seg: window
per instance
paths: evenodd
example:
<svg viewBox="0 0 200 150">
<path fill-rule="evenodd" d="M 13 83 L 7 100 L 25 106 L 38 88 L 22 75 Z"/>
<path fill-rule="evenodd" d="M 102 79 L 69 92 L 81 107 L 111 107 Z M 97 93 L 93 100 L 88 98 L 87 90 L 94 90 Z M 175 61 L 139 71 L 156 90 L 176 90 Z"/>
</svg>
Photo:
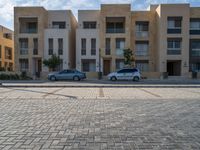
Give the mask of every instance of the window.
<svg viewBox="0 0 200 150">
<path fill-rule="evenodd" d="M 90 59 L 92 60 L 87 59 L 89 60 L 86 59 L 84 60 L 82 60 L 82 71 L 85 72 L 96 72 L 96 60 Z"/>
<path fill-rule="evenodd" d="M 20 67 L 20 71 L 27 71 L 28 69 L 28 64 L 29 66 L 28 59 L 19 59 Z"/>
<path fill-rule="evenodd" d="M 48 50 L 49 55 L 53 55 L 53 39 L 51 37 L 49 40 L 48 38 L 49 51 Z"/>
<path fill-rule="evenodd" d="M 190 65 L 190 69 L 191 71 L 200 72 L 200 63 L 193 63 Z"/>
<path fill-rule="evenodd" d="M 190 47 L 191 45 L 191 56 L 194 57 L 200 57 L 200 40 L 191 40 Z"/>
<path fill-rule="evenodd" d="M 30 34 L 39 32 L 38 31 L 38 18 L 36 17 L 29 17 L 31 18 L 27 17 L 23 17 L 25 18 L 19 18 L 19 24 L 20 28 L 19 32 L 22 33 Z"/>
<path fill-rule="evenodd" d="M 86 55 L 86 39 L 81 39 L 81 55 Z"/>
<path fill-rule="evenodd" d="M 181 41 L 183 40 L 179 39 L 168 39 L 167 44 L 167 54 L 170 55 L 177 55 L 181 54 Z"/>
<path fill-rule="evenodd" d="M 190 34 L 197 35 L 199 35 L 200 33 L 200 18 L 193 18 L 191 19 L 190 20 Z"/>
<path fill-rule="evenodd" d="M 125 17 L 106 17 L 106 33 L 125 33 L 125 19 L 126 21 Z"/>
<path fill-rule="evenodd" d="M 116 55 L 121 56 L 122 56 L 124 52 L 123 51 L 125 47 L 125 39 L 123 38 L 116 38 Z"/>
<path fill-rule="evenodd" d="M 147 72 L 149 71 L 149 62 L 145 60 L 136 60 L 136 68 L 140 70 L 140 71 Z"/>
<path fill-rule="evenodd" d="M 149 42 L 147 41 L 136 41 L 136 46 L 135 55 L 138 56 L 147 56 L 148 55 L 149 47 Z"/>
<path fill-rule="evenodd" d="M 8 47 L 5 47 L 5 59 L 12 60 L 12 48 Z"/>
<path fill-rule="evenodd" d="M 52 27 L 54 28 L 61 29 L 65 29 L 66 27 L 66 22 L 52 22 Z"/>
<path fill-rule="evenodd" d="M 60 38 L 58 40 L 58 53 L 59 55 L 63 55 L 63 40 L 64 39 Z"/>
<path fill-rule="evenodd" d="M 33 40 L 34 49 L 33 47 L 33 55 L 38 55 L 38 40 L 39 39 L 35 38 Z"/>
<path fill-rule="evenodd" d="M 86 29 L 96 29 L 96 22 L 92 21 L 94 22 L 83 22 L 83 28 Z"/>
<path fill-rule="evenodd" d="M 110 55 L 111 53 L 111 47 L 110 42 L 110 38 L 106 38 L 106 44 L 105 55 Z"/>
<path fill-rule="evenodd" d="M 117 59 L 116 62 L 116 69 L 118 70 L 124 68 L 125 64 L 124 66 L 124 60 L 122 59 Z"/>
<path fill-rule="evenodd" d="M 28 55 L 28 39 L 24 38 L 20 39 L 19 39 L 20 53 L 22 55 Z"/>
<path fill-rule="evenodd" d="M 91 55 L 96 55 L 96 39 L 92 38 L 94 39 L 91 39 Z"/>
<path fill-rule="evenodd" d="M 181 33 L 182 21 L 182 17 L 168 17 L 168 28 L 167 32 L 170 34 L 174 34 Z"/>
<path fill-rule="evenodd" d="M 4 38 L 12 40 L 12 34 L 10 33 L 4 33 L 3 36 Z"/>
</svg>

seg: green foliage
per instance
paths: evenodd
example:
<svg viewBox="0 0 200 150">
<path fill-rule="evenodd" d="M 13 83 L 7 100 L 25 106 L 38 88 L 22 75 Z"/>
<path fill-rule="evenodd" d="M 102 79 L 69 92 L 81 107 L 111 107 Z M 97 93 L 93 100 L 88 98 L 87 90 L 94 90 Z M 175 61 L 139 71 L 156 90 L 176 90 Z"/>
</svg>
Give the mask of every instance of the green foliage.
<svg viewBox="0 0 200 150">
<path fill-rule="evenodd" d="M 28 74 L 25 72 L 21 72 L 20 77 L 21 80 L 32 80 L 32 78 L 26 75 Z"/>
<path fill-rule="evenodd" d="M 130 49 L 124 49 L 124 60 L 125 58 L 124 63 L 126 66 L 130 66 L 130 67 L 134 66 L 135 59 L 134 56 L 133 51 Z"/>
<path fill-rule="evenodd" d="M 0 74 L 0 80 L 19 80 L 20 78 L 21 77 L 17 74 L 9 74 L 4 73 Z"/>
<path fill-rule="evenodd" d="M 51 57 L 51 58 L 48 59 L 43 61 L 43 64 L 48 67 L 50 68 L 48 69 L 53 69 L 51 70 L 55 71 L 56 67 L 60 65 L 61 64 L 61 60 L 59 56 L 56 56 L 54 53 Z"/>
</svg>

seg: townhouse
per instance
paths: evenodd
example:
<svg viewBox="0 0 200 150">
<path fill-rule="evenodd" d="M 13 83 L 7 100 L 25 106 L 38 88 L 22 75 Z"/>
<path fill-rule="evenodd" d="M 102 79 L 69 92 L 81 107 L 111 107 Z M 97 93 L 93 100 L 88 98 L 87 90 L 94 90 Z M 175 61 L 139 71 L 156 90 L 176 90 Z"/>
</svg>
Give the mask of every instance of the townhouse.
<svg viewBox="0 0 200 150">
<path fill-rule="evenodd" d="M 74 16 L 70 10 L 59 10 L 49 11 L 41 7 L 14 7 L 14 18 L 15 40 L 15 56 L 16 72 L 20 73 L 21 72 L 26 72 L 28 76 L 35 77 L 45 77 L 49 71 L 49 68 L 43 65 L 43 60 L 50 58 L 54 54 L 59 55 L 62 61 L 61 65 L 56 70 L 61 70 L 71 68 L 75 68 L 75 31 L 77 24 L 77 22 Z"/>
<path fill-rule="evenodd" d="M 14 71 L 14 52 L 13 31 L 9 29 L 7 29 L 7 28 L 0 25 L 0 71 Z"/>
<path fill-rule="evenodd" d="M 124 67 L 123 49 L 131 49 L 134 53 L 136 61 L 136 67 L 142 71 L 144 76 L 158 78 L 167 72 L 169 76 L 182 76 L 187 77 L 191 76 L 191 71 L 200 71 L 200 8 L 190 7 L 190 4 L 169 4 L 151 5 L 148 11 L 131 11 L 131 5 L 127 4 L 102 4 L 100 10 L 94 10 L 78 11 L 78 28 L 76 34 L 76 65 L 77 69 L 88 72 L 91 76 L 100 71 L 105 75 L 113 71 L 115 71 Z"/>
</svg>

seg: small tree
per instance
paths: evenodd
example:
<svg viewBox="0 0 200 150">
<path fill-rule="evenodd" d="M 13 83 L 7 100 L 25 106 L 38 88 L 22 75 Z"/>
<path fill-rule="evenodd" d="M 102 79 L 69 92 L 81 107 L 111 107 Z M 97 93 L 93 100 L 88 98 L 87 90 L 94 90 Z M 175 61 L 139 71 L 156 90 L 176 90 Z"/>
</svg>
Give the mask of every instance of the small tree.
<svg viewBox="0 0 200 150">
<path fill-rule="evenodd" d="M 43 64 L 53 71 L 55 71 L 55 70 L 57 67 L 58 66 L 61 64 L 61 60 L 59 56 L 57 56 L 54 54 L 51 56 L 52 57 L 46 60 L 46 58 L 43 62 Z"/>
<path fill-rule="evenodd" d="M 135 58 L 132 50 L 130 49 L 124 49 L 124 60 L 125 58 L 124 62 L 125 66 L 133 68 L 131 67 L 135 67 Z"/>
</svg>

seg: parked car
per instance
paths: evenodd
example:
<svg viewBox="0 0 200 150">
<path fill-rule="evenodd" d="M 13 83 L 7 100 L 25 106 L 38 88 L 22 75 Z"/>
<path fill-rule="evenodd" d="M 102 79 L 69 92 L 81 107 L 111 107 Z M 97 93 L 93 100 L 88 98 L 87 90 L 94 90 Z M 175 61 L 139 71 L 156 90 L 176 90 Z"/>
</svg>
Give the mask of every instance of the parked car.
<svg viewBox="0 0 200 150">
<path fill-rule="evenodd" d="M 112 81 L 121 80 L 128 80 L 139 81 L 141 79 L 141 75 L 139 70 L 136 68 L 132 69 L 122 69 L 116 72 L 111 73 L 108 75 L 108 79 Z"/>
<path fill-rule="evenodd" d="M 52 81 L 61 80 L 71 80 L 78 81 L 82 79 L 85 79 L 86 78 L 86 74 L 77 70 L 62 70 L 64 71 L 56 72 L 55 72 L 48 74 L 48 79 Z"/>
</svg>

